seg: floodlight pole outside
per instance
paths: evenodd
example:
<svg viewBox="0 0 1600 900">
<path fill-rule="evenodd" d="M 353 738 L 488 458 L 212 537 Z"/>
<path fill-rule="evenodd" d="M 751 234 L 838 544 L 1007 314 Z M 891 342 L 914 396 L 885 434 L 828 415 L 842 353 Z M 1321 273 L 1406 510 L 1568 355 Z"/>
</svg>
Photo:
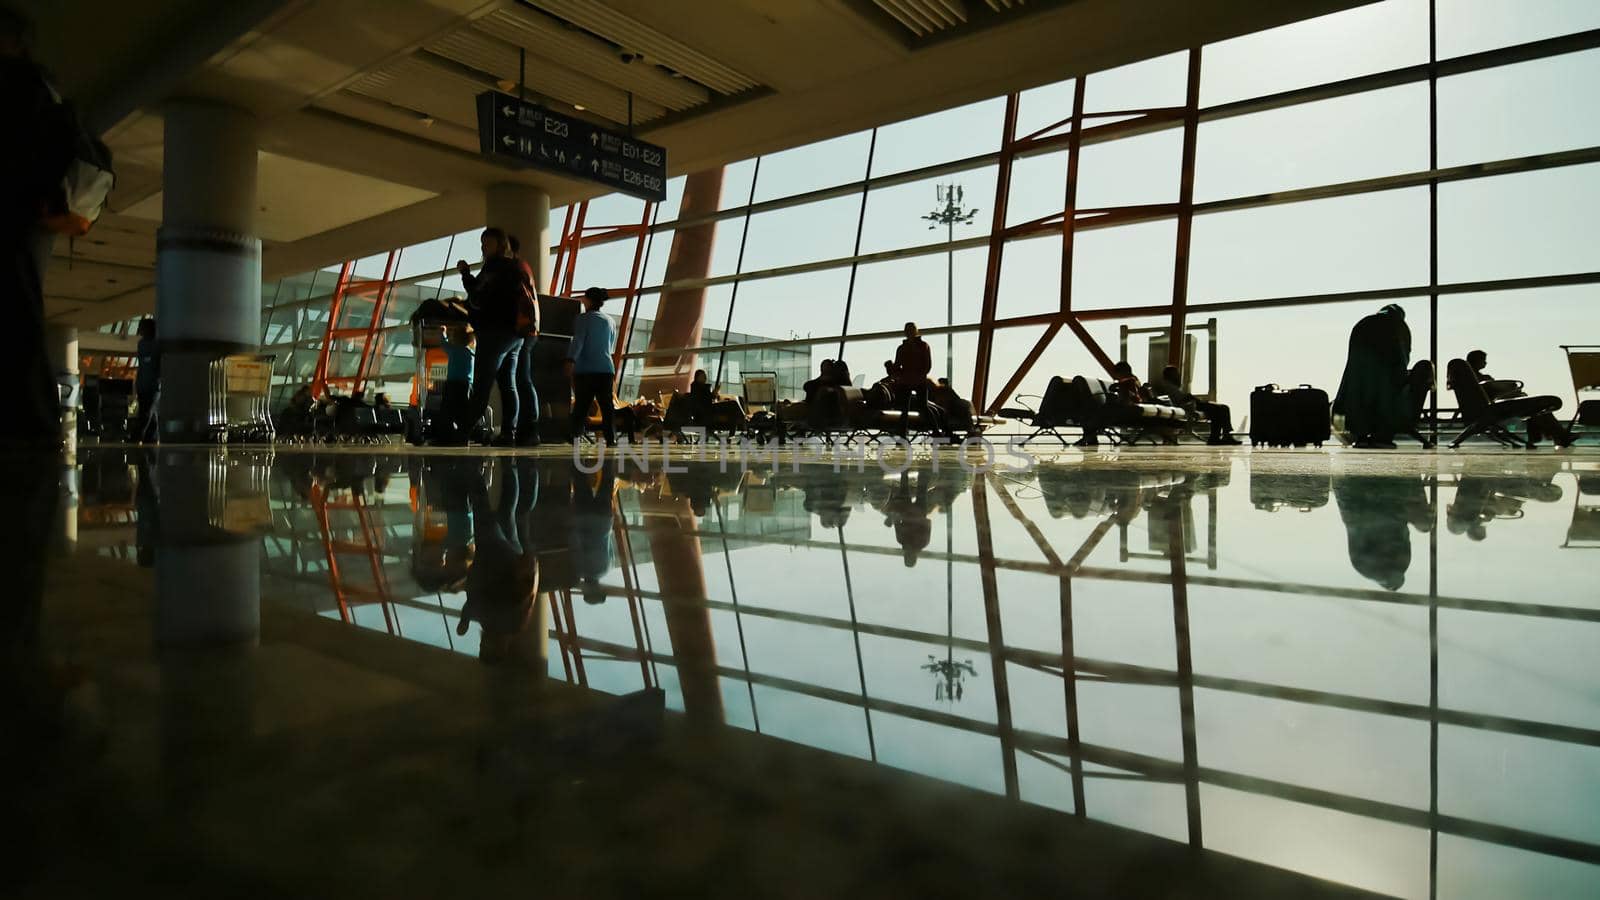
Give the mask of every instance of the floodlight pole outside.
<svg viewBox="0 0 1600 900">
<path fill-rule="evenodd" d="M 936 185 L 936 199 L 940 205 L 921 218 L 930 222 L 930 230 L 943 223 L 947 229 L 947 325 L 951 329 L 947 331 L 946 381 L 953 385 L 953 322 L 954 300 L 953 284 L 954 224 L 971 224 L 978 210 L 963 208 L 964 190 L 959 183 Z"/>
</svg>

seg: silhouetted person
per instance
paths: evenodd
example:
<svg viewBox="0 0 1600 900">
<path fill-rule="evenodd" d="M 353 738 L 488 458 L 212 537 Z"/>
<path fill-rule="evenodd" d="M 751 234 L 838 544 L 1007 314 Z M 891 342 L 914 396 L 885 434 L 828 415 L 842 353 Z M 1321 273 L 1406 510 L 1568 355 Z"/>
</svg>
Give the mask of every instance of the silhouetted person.
<svg viewBox="0 0 1600 900">
<path fill-rule="evenodd" d="M 487 410 L 492 390 L 497 384 L 501 392 L 504 420 L 494 444 L 505 446 L 514 445 L 519 412 L 516 372 L 523 339 L 516 331 L 517 308 L 522 294 L 523 273 L 517 262 L 511 258 L 505 233 L 500 228 L 490 227 L 481 232 L 480 241 L 483 263 L 475 276 L 465 260 L 458 260 L 457 267 L 467 292 L 476 340 L 476 354 L 471 393 L 467 407 L 455 425 L 470 434 Z"/>
<path fill-rule="evenodd" d="M 611 321 L 601 310 L 610 295 L 604 288 L 590 287 L 584 291 L 585 312 L 578 317 L 573 336 L 567 352 L 566 370 L 572 381 L 574 400 L 572 412 L 574 439 L 580 439 L 585 435 L 590 404 L 598 404 L 602 432 L 607 445 L 614 445 L 616 441 L 614 418 L 615 394 L 612 353 L 616 335 Z"/>
<path fill-rule="evenodd" d="M 1344 415 L 1346 429 L 1353 437 L 1357 447 L 1393 449 L 1393 436 L 1400 434 L 1413 436 L 1426 445 L 1432 445 L 1418 434 L 1417 421 L 1433 380 L 1432 364 L 1421 360 L 1408 372 L 1411 349 L 1411 336 L 1401 307 L 1392 304 L 1358 321 L 1350 336 L 1347 362 L 1338 391 L 1332 404 L 1332 413 Z"/>
<path fill-rule="evenodd" d="M 46 348 L 42 282 L 54 238 L 40 223 L 42 206 L 58 187 L 71 157 L 71 135 L 63 134 L 55 98 L 42 68 L 30 59 L 32 26 L 21 14 L 0 7 L 0 113 L 6 121 L 6 136 L 0 140 L 0 291 L 11 339 L 0 359 L 0 380 L 9 396 L 5 415 L 0 417 L 0 445 L 47 449 L 61 446 L 60 390 Z"/>
<path fill-rule="evenodd" d="M 1210 423 L 1211 431 L 1209 443 L 1213 445 L 1236 445 L 1241 443 L 1233 434 L 1230 408 L 1226 405 L 1213 403 L 1199 399 L 1183 387 L 1181 374 L 1177 366 L 1169 366 L 1163 368 L 1161 383 L 1156 386 L 1158 392 L 1165 395 L 1173 404 L 1192 412 L 1197 412 L 1205 416 Z"/>
<path fill-rule="evenodd" d="M 1452 534 L 1465 535 L 1473 541 L 1483 541 L 1486 536 L 1486 525 L 1497 518 L 1513 519 L 1521 518 L 1525 501 L 1552 502 L 1560 500 L 1563 492 L 1560 486 L 1553 483 L 1549 475 L 1543 478 L 1464 475 L 1458 481 L 1454 498 L 1446 508 L 1445 519 L 1448 531 Z"/>
<path fill-rule="evenodd" d="M 821 360 L 818 375 L 803 383 L 802 388 L 806 402 L 811 402 L 815 400 L 818 392 L 822 387 L 836 384 L 836 377 L 834 371 L 835 361 L 830 358 Z"/>
<path fill-rule="evenodd" d="M 1475 349 L 1467 353 L 1466 360 L 1490 402 L 1527 396 L 1522 381 L 1496 379 L 1484 370 L 1488 361 L 1486 351 Z M 1547 411 L 1528 418 L 1528 438 L 1534 442 L 1544 439 L 1550 439 L 1559 447 L 1566 447 L 1575 440 L 1575 436 L 1551 412 Z"/>
<path fill-rule="evenodd" d="M 704 369 L 699 369 L 693 374 L 687 397 L 691 421 L 703 425 L 709 423 L 716 397 L 711 388 L 707 374 Z"/>
<path fill-rule="evenodd" d="M 521 253 L 521 241 L 516 235 L 508 235 L 507 240 L 511 258 L 515 261 L 523 279 L 523 289 L 534 301 L 527 307 L 532 318 L 517 330 L 523 341 L 516 360 L 515 379 L 517 391 L 516 422 L 507 421 L 507 425 L 514 425 L 517 446 L 536 446 L 540 444 L 539 425 L 540 412 L 538 395 L 533 375 L 533 356 L 540 329 L 539 310 L 535 277 L 531 266 Z"/>
<path fill-rule="evenodd" d="M 132 438 L 140 443 L 156 439 L 155 405 L 159 387 L 161 358 L 157 340 L 156 320 L 150 317 L 143 317 L 137 328 L 138 340 L 136 350 L 138 368 L 135 378 L 135 391 L 140 415 Z"/>
<path fill-rule="evenodd" d="M 1434 518 L 1422 480 L 1416 478 L 1367 476 L 1342 476 L 1334 479 L 1333 490 L 1341 518 L 1347 531 L 1349 559 L 1355 571 L 1390 591 L 1402 588 L 1411 560 L 1411 540 L 1407 524 L 1425 534 L 1433 529 Z"/>
<path fill-rule="evenodd" d="M 931 429 L 932 415 L 928 405 L 929 374 L 932 367 L 931 351 L 927 343 L 921 338 L 917 325 L 913 322 L 906 322 L 904 330 L 905 338 L 897 349 L 894 364 L 894 377 L 901 415 L 900 432 L 904 436 L 909 430 L 909 413 L 914 409 L 919 412 L 924 429 Z"/>
<path fill-rule="evenodd" d="M 844 387 L 848 387 L 853 386 L 853 377 L 846 361 L 842 359 L 836 359 L 832 371 L 832 383 L 837 386 Z"/>
</svg>

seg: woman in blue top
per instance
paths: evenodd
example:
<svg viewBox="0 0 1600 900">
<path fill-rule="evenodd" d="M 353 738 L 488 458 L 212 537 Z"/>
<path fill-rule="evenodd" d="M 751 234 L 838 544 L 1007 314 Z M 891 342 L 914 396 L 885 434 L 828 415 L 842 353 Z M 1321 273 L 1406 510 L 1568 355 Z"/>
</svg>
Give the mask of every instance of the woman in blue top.
<svg viewBox="0 0 1600 900">
<path fill-rule="evenodd" d="M 586 312 L 578 317 L 567 354 L 566 369 L 572 381 L 574 399 L 572 414 L 574 439 L 581 438 L 585 433 L 590 403 L 598 403 L 604 437 L 608 445 L 615 445 L 614 412 L 614 369 L 611 356 L 615 338 L 615 331 L 610 319 L 599 310 L 610 297 L 604 288 L 590 287 L 583 293 Z"/>
</svg>

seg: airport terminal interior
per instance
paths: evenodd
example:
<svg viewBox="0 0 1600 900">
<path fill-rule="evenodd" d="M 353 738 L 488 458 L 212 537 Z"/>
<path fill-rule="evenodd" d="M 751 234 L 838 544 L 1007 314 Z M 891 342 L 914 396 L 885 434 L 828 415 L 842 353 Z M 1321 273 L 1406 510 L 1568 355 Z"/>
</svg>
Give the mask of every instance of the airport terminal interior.
<svg viewBox="0 0 1600 900">
<path fill-rule="evenodd" d="M 45 77 L 84 133 L 63 188 L 105 200 L 82 224 L 6 230 L 11 350 L 49 359 L 61 444 L 1 432 L 0 765 L 12 829 L 0 846 L 0 897 L 186 893 L 224 896 L 1600 898 L 1600 187 L 1600 3 L 1586 0 L 577 0 L 2 0 L 4 77 Z"/>
</svg>

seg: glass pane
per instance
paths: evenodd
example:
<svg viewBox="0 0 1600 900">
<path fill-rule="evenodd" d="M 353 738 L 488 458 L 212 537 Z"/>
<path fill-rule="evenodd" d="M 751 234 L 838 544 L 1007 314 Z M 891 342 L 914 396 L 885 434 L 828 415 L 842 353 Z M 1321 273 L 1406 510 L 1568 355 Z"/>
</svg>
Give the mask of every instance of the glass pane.
<svg viewBox="0 0 1600 900">
<path fill-rule="evenodd" d="M 1426 284 L 1428 279 L 1428 196 L 1425 187 L 1196 216 L 1194 221 L 1190 274 L 1190 302 L 1279 297 Z M 1446 220 L 1441 187 L 1441 228 Z"/>
<path fill-rule="evenodd" d="M 1206 107 L 1428 62 L 1428 0 L 1386 0 L 1208 45 L 1203 53 L 1200 105 Z"/>
<path fill-rule="evenodd" d="M 1594 210 L 1600 205 L 1600 163 L 1443 184 L 1439 188 L 1440 279 L 1445 283 L 1600 270 L 1600 244 L 1593 239 Z"/>
<path fill-rule="evenodd" d="M 997 168 L 992 164 L 981 169 L 950 174 L 906 184 L 874 189 L 869 193 L 862 237 L 862 253 L 871 253 L 937 243 L 945 240 L 948 231 L 944 226 L 930 227 L 932 223 L 922 217 L 942 206 L 937 199 L 936 188 L 940 185 L 960 185 L 963 193 L 962 205 L 967 209 L 978 211 L 971 224 L 957 224 L 954 230 L 957 241 L 986 234 L 991 223 Z"/>
<path fill-rule="evenodd" d="M 873 176 L 890 174 L 997 151 L 1000 145 L 1005 105 L 1004 96 L 990 99 L 889 125 L 879 128 L 872 169 Z"/>
<path fill-rule="evenodd" d="M 1077 205 L 1081 209 L 1103 207 L 1178 202 L 1182 157 L 1182 131 L 1176 128 L 1134 137 L 1084 146 L 1080 166 Z"/>
<path fill-rule="evenodd" d="M 1437 0 L 1438 48 L 1441 59 L 1465 54 L 1593 29 L 1600 28 L 1600 6 L 1589 0 Z"/>
<path fill-rule="evenodd" d="M 1173 106 L 1183 106 L 1185 99 L 1189 52 L 1183 51 L 1092 74 L 1086 79 L 1085 112 L 1102 112 Z"/>
<path fill-rule="evenodd" d="M 1600 145 L 1600 115 L 1596 114 L 1594 86 L 1600 83 L 1600 50 L 1592 50 L 1443 78 L 1438 85 L 1440 163 L 1443 167 Z"/>
<path fill-rule="evenodd" d="M 1202 123 L 1197 148 L 1195 199 L 1204 202 L 1425 170 L 1428 166 L 1428 92 L 1426 84 L 1419 83 Z"/>
<path fill-rule="evenodd" d="M 764 156 L 761 161 L 761 175 L 756 194 L 756 202 L 791 196 L 822 188 L 859 180 L 866 176 L 867 149 L 871 135 L 870 131 L 846 135 Z"/>
</svg>

